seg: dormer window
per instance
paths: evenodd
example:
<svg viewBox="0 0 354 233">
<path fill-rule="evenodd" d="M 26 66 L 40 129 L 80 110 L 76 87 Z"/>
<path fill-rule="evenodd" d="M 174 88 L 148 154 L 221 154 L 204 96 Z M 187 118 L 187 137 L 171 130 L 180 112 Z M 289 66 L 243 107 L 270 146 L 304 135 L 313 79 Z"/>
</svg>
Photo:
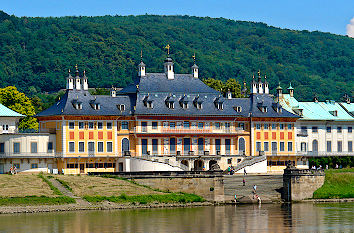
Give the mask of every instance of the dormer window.
<svg viewBox="0 0 354 233">
<path fill-rule="evenodd" d="M 219 110 L 223 110 L 223 103 L 224 101 L 222 97 L 220 96 L 216 98 L 214 102 L 215 107 Z"/>
<path fill-rule="evenodd" d="M 82 102 L 76 101 L 78 100 L 73 100 L 72 103 L 73 107 L 78 110 L 81 110 L 82 108 Z"/>
<path fill-rule="evenodd" d="M 146 107 L 150 109 L 154 108 L 153 107 L 153 105 L 152 100 L 151 102 L 147 102 L 147 103 Z"/>
<path fill-rule="evenodd" d="M 188 107 L 188 103 L 187 102 L 183 102 L 181 105 L 181 106 L 183 109 L 187 109 Z"/>
<path fill-rule="evenodd" d="M 153 107 L 153 101 L 150 96 L 151 95 L 147 95 L 147 97 L 146 95 L 143 101 L 144 105 L 144 106 L 150 109 L 154 108 Z"/>
<path fill-rule="evenodd" d="M 336 110 L 332 111 L 329 111 L 331 115 L 332 114 L 334 116 L 338 116 L 338 111 Z"/>
<path fill-rule="evenodd" d="M 196 103 L 196 108 L 198 109 L 202 109 L 202 103 Z"/>
<path fill-rule="evenodd" d="M 201 99 L 198 95 L 193 101 L 194 106 L 198 109 L 202 109 L 202 104 L 203 102 L 202 97 Z"/>
<path fill-rule="evenodd" d="M 216 104 L 216 108 L 219 110 L 223 110 L 223 103 L 220 103 L 220 102 Z"/>
<path fill-rule="evenodd" d="M 233 108 L 235 109 L 234 110 L 237 112 L 242 112 L 242 107 L 241 106 L 237 106 Z"/>
<path fill-rule="evenodd" d="M 261 106 L 260 109 L 261 112 L 266 113 L 268 110 L 269 109 L 265 106 Z"/>
<path fill-rule="evenodd" d="M 167 102 L 166 104 L 169 109 L 174 109 L 174 102 Z"/>
<path fill-rule="evenodd" d="M 303 109 L 293 109 L 295 113 L 299 115 L 300 116 L 304 115 L 303 114 Z"/>
<path fill-rule="evenodd" d="M 119 111 L 125 111 L 125 105 L 123 104 L 117 104 L 117 107 Z"/>
</svg>

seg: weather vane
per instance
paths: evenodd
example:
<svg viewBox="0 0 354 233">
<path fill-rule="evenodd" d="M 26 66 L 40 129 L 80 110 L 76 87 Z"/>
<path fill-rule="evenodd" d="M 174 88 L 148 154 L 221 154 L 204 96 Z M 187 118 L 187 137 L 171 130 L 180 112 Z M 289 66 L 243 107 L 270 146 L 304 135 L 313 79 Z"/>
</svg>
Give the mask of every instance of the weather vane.
<svg viewBox="0 0 354 233">
<path fill-rule="evenodd" d="M 168 51 L 167 50 L 169 56 L 170 52 L 170 45 L 169 44 L 165 47 Z"/>
</svg>

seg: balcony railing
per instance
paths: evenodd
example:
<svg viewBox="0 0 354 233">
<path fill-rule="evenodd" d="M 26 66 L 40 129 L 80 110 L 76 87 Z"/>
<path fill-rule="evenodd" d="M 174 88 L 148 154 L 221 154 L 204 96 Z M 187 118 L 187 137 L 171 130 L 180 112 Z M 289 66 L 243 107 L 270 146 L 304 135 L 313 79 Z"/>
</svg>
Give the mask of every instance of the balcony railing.
<svg viewBox="0 0 354 233">
<path fill-rule="evenodd" d="M 349 152 L 348 151 L 338 152 L 334 152 L 318 151 L 319 152 L 313 151 L 309 151 L 305 152 L 297 152 L 297 155 L 305 156 L 316 157 L 333 156 L 354 156 L 354 152 L 353 151 Z"/>
<path fill-rule="evenodd" d="M 51 151 L 47 152 L 39 152 L 35 153 L 29 152 L 0 152 L 0 158 L 52 158 L 56 157 L 56 153 L 54 151 Z"/>
<path fill-rule="evenodd" d="M 211 128 L 202 128 L 204 129 L 198 128 L 183 128 L 185 127 L 177 128 L 168 128 L 162 127 L 159 129 L 153 129 L 149 127 L 143 126 L 138 126 L 134 128 L 134 133 L 141 133 L 158 134 L 162 133 L 167 134 L 165 133 L 176 134 L 226 134 L 224 133 L 233 134 L 238 134 L 245 133 L 245 129 L 238 127 L 233 128 L 233 127 L 228 128 L 224 127 L 216 128 L 209 127 Z"/>
<path fill-rule="evenodd" d="M 297 136 L 304 136 L 302 137 L 308 136 L 308 131 L 306 130 L 301 130 L 297 132 Z"/>
</svg>

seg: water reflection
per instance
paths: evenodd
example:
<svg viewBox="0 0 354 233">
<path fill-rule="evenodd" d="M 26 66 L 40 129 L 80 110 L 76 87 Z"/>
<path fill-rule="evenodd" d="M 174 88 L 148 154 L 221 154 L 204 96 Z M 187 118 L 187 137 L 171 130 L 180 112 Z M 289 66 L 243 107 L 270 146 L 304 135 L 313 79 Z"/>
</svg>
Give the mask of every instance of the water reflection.
<svg viewBox="0 0 354 233">
<path fill-rule="evenodd" d="M 353 211 L 354 203 L 321 204 L 303 203 L 290 205 L 261 205 L 204 207 L 190 208 L 156 209 L 125 210 L 103 211 L 87 211 L 52 213 L 5 215 L 0 216 L 0 232 L 116 232 L 326 232 L 350 232 L 354 227 Z"/>
</svg>

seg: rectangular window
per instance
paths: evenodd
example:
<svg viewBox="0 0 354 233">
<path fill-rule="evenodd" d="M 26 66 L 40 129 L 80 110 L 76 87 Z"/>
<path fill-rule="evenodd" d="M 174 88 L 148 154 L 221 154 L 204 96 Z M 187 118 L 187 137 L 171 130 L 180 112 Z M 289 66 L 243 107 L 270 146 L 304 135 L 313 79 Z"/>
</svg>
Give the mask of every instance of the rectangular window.
<svg viewBox="0 0 354 233">
<path fill-rule="evenodd" d="M 318 131 L 318 127 L 317 126 L 313 126 L 312 128 L 312 132 L 315 133 L 319 132 Z"/>
<path fill-rule="evenodd" d="M 331 127 L 327 127 L 326 129 L 327 133 L 331 133 Z"/>
<path fill-rule="evenodd" d="M 103 129 L 103 122 L 98 122 L 97 125 L 98 130 L 99 129 Z"/>
<path fill-rule="evenodd" d="M 32 163 L 31 165 L 31 169 L 37 169 L 38 168 L 38 164 L 36 163 Z"/>
<path fill-rule="evenodd" d="M 348 133 L 352 133 L 352 127 L 348 127 Z"/>
<path fill-rule="evenodd" d="M 216 129 L 220 129 L 220 123 L 219 122 L 215 122 L 214 125 L 215 130 Z"/>
<path fill-rule="evenodd" d="M 5 153 L 5 143 L 0 143 L 0 153 Z"/>
<path fill-rule="evenodd" d="M 269 151 L 269 142 L 264 142 L 264 151 Z"/>
<path fill-rule="evenodd" d="M 277 126 L 276 128 L 276 124 L 272 124 L 272 130 L 276 130 Z"/>
<path fill-rule="evenodd" d="M 84 146 L 84 142 L 79 142 L 79 152 L 84 152 L 85 151 Z"/>
<path fill-rule="evenodd" d="M 256 129 L 259 130 L 261 129 L 261 124 L 256 124 Z"/>
<path fill-rule="evenodd" d="M 264 124 L 264 130 L 268 130 L 269 128 L 269 124 Z"/>
<path fill-rule="evenodd" d="M 225 150 L 227 155 L 231 154 L 230 153 L 231 147 L 231 139 L 225 139 Z"/>
<path fill-rule="evenodd" d="M 293 151 L 293 143 L 292 142 L 288 142 L 288 150 L 289 152 Z"/>
<path fill-rule="evenodd" d="M 256 150 L 257 152 L 261 151 L 261 142 L 256 142 Z"/>
<path fill-rule="evenodd" d="M 158 154 L 158 139 L 152 139 L 152 150 L 153 154 Z"/>
<path fill-rule="evenodd" d="M 31 153 L 37 153 L 37 142 L 31 142 Z"/>
<path fill-rule="evenodd" d="M 54 149 L 53 146 L 53 142 L 48 142 L 47 149 L 47 150 L 49 153 L 54 151 L 52 150 Z"/>
<path fill-rule="evenodd" d="M 225 129 L 230 129 L 230 124 L 231 123 L 227 122 L 225 124 Z"/>
<path fill-rule="evenodd" d="M 331 152 L 332 150 L 331 145 L 331 141 L 327 141 L 327 149 L 326 147 L 327 151 L 327 152 Z"/>
<path fill-rule="evenodd" d="M 121 129 L 124 130 L 128 130 L 128 122 L 126 121 L 122 121 L 122 125 Z M 143 122 L 142 121 L 142 125 L 143 127 L 143 123 L 145 123 L 146 125 L 144 126 L 148 126 L 147 125 L 147 122 Z"/>
<path fill-rule="evenodd" d="M 170 122 L 170 128 L 174 129 L 176 125 L 175 122 Z"/>
<path fill-rule="evenodd" d="M 280 145 L 279 151 L 280 150 L 281 151 L 285 151 L 285 143 L 284 142 L 280 142 L 279 146 Z"/>
<path fill-rule="evenodd" d="M 307 144 L 305 142 L 301 142 L 300 147 L 301 145 L 301 150 L 302 152 L 306 152 L 307 150 Z"/>
<path fill-rule="evenodd" d="M 352 141 L 348 141 L 348 152 L 353 152 L 353 142 Z"/>
<path fill-rule="evenodd" d="M 106 125 L 107 129 L 112 129 L 112 122 L 107 122 Z"/>
<path fill-rule="evenodd" d="M 79 129 L 84 129 L 84 122 L 79 122 Z"/>
<path fill-rule="evenodd" d="M 142 155 L 147 155 L 147 139 L 141 139 L 142 147 Z"/>
<path fill-rule="evenodd" d="M 342 141 L 337 141 L 337 150 L 338 152 L 342 152 Z"/>
<path fill-rule="evenodd" d="M 75 123 L 73 122 L 69 122 L 69 129 L 74 129 L 75 127 Z"/>
<path fill-rule="evenodd" d="M 184 124 L 184 128 L 189 128 L 190 127 L 190 123 L 188 121 L 184 121 L 183 126 Z"/>
<path fill-rule="evenodd" d="M 342 127 L 337 127 L 337 133 L 342 133 Z"/>
<path fill-rule="evenodd" d="M 107 152 L 113 152 L 113 143 L 111 142 L 107 142 L 107 149 L 106 147 Z"/>
<path fill-rule="evenodd" d="M 215 145 L 216 151 L 221 151 L 221 139 L 215 139 Z"/>
<path fill-rule="evenodd" d="M 104 150 L 103 146 L 103 142 L 98 142 L 98 152 L 103 152 Z"/>
<path fill-rule="evenodd" d="M 87 123 L 89 124 L 89 129 L 93 129 L 94 127 L 94 123 L 92 122 Z"/>
<path fill-rule="evenodd" d="M 284 130 L 284 124 L 279 124 L 279 128 L 280 130 Z"/>
<path fill-rule="evenodd" d="M 69 152 L 75 152 L 75 142 L 69 142 Z"/>
<path fill-rule="evenodd" d="M 307 127 L 305 126 L 301 126 L 301 132 L 303 133 L 307 133 Z"/>
<path fill-rule="evenodd" d="M 152 129 L 157 129 L 158 127 L 158 122 L 152 122 Z"/>
<path fill-rule="evenodd" d="M 272 153 L 276 153 L 277 151 L 277 142 L 272 142 L 271 146 L 272 144 Z"/>
<path fill-rule="evenodd" d="M 245 130 L 245 124 L 243 123 L 239 123 L 239 128 L 242 128 L 240 129 Z"/>
<path fill-rule="evenodd" d="M 94 142 L 88 142 L 88 152 L 92 152 L 91 153 L 95 152 L 95 146 Z"/>
<path fill-rule="evenodd" d="M 227 162 L 228 164 L 232 164 L 232 158 L 228 159 L 227 158 Z"/>
<path fill-rule="evenodd" d="M 13 151 L 15 154 L 19 154 L 20 152 L 20 143 L 19 142 L 15 142 L 14 144 L 13 142 Z"/>
<path fill-rule="evenodd" d="M 174 138 L 170 138 L 170 154 L 175 154 L 176 152 L 176 139 Z"/>
<path fill-rule="evenodd" d="M 199 129 L 203 129 L 204 127 L 204 123 L 202 122 L 198 122 L 198 127 Z"/>
<path fill-rule="evenodd" d="M 292 124 L 288 124 L 288 126 L 287 124 L 288 130 L 292 130 Z"/>
</svg>

